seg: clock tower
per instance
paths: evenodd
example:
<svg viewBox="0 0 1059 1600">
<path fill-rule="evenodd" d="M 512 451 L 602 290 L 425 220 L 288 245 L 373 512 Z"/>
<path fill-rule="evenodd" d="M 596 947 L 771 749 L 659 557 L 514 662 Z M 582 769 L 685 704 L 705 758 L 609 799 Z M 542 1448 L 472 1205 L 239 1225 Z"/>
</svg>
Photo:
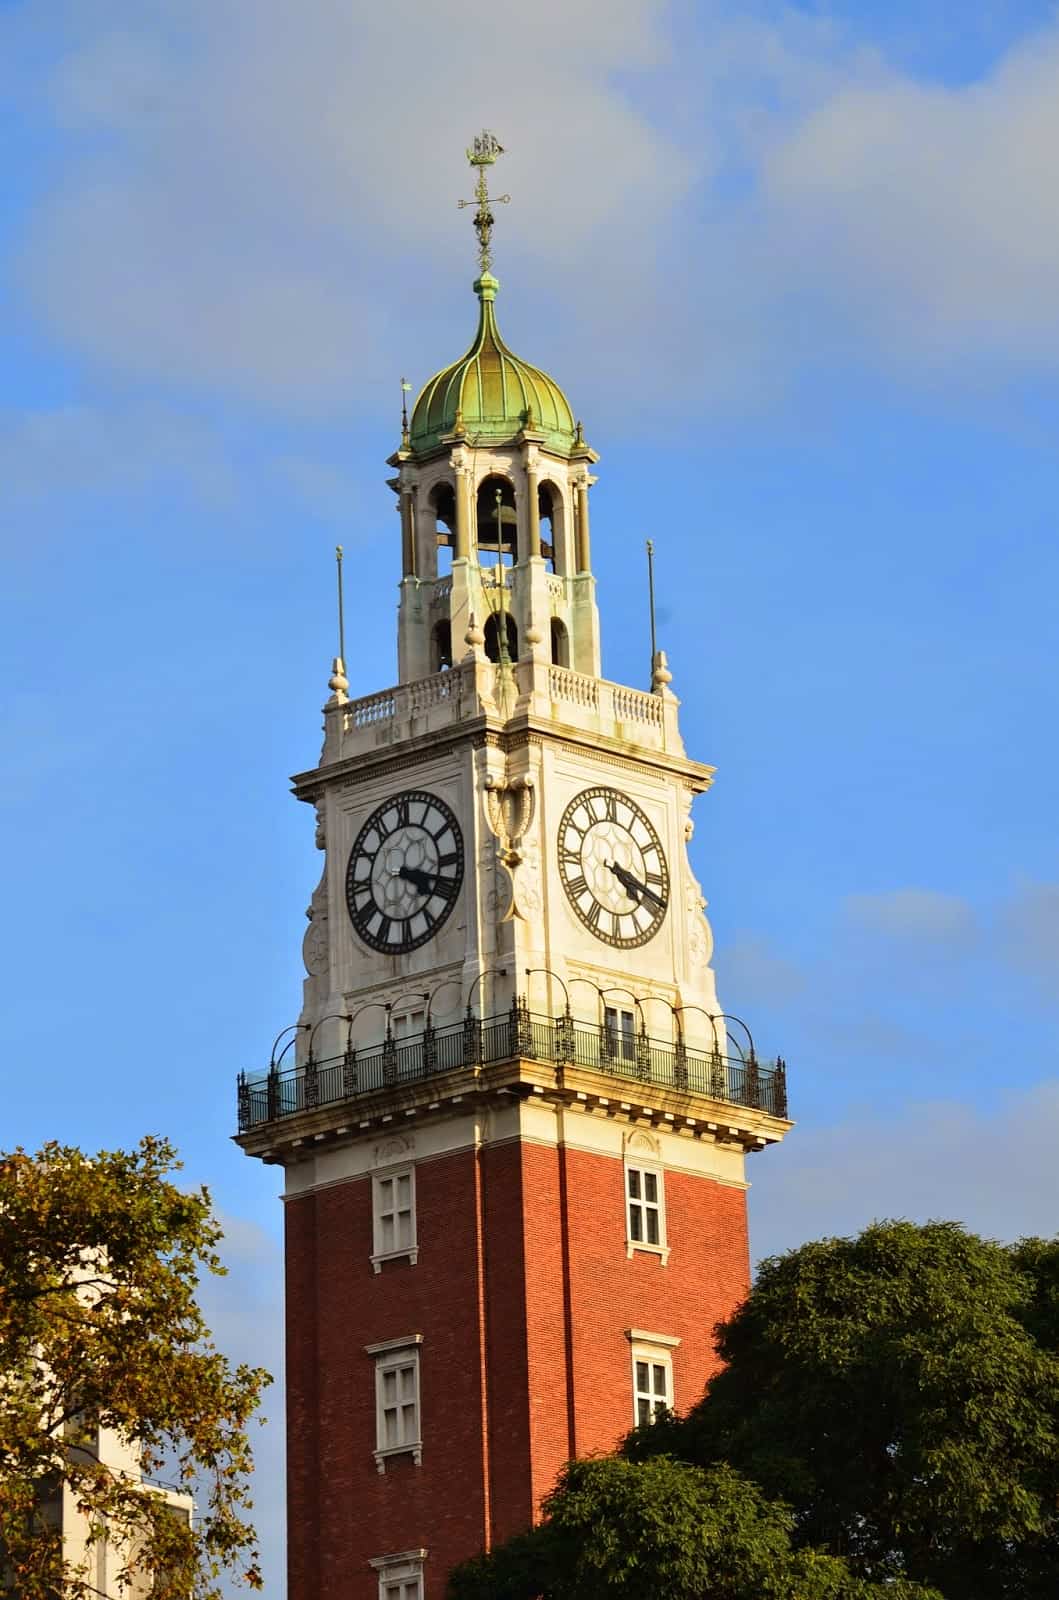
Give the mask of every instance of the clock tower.
<svg viewBox="0 0 1059 1600">
<path fill-rule="evenodd" d="M 246 1152 L 285 1168 L 289 1600 L 442 1600 L 450 1566 L 528 1526 L 567 1458 L 613 1448 L 634 1423 L 695 1402 L 715 1361 L 710 1330 L 748 1291 L 745 1159 L 788 1131 L 784 1065 L 759 1063 L 745 1025 L 724 1014 L 715 989 L 705 902 L 688 860 L 692 802 L 709 788 L 713 769 L 687 756 L 665 654 L 655 652 L 648 691 L 603 678 L 589 506 L 597 459 L 558 384 L 509 350 L 497 325 L 487 173 L 501 149 L 489 133 L 475 140 L 478 327 L 468 351 L 421 389 L 389 463 L 401 520 L 396 684 L 351 700 L 342 656 L 333 663 L 320 764 L 294 778 L 295 795 L 313 806 L 324 869 L 309 906 L 302 1015 L 278 1040 L 267 1073 L 239 1078 L 239 1141 Z"/>
</svg>

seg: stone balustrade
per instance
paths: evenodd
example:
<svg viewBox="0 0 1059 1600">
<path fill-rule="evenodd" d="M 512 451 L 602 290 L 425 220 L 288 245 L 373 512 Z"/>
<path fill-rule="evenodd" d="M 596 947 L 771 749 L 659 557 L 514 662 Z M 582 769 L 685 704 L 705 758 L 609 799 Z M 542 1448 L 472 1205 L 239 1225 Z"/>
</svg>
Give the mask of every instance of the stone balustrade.
<svg viewBox="0 0 1059 1600">
<path fill-rule="evenodd" d="M 474 716 L 498 716 L 503 702 L 505 718 L 524 714 L 644 748 L 684 753 L 677 729 L 675 698 L 637 690 L 552 664 L 524 659 L 514 669 L 518 692 L 515 702 L 496 694 L 496 666 L 473 658 L 452 668 L 351 701 L 329 704 L 325 709 L 325 761 L 335 761 L 428 732 L 436 732 Z"/>
</svg>

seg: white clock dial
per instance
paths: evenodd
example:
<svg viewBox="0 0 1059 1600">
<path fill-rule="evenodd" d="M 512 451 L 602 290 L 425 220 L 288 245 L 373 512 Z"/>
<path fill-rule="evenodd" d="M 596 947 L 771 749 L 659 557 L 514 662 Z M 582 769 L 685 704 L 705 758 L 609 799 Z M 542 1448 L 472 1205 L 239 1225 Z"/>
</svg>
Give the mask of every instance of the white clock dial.
<svg viewBox="0 0 1059 1600">
<path fill-rule="evenodd" d="M 564 888 L 577 917 L 600 939 L 618 948 L 641 946 L 654 936 L 664 919 L 668 903 L 669 873 L 660 839 L 642 809 L 619 791 L 601 787 L 585 790 L 567 805 L 558 829 L 559 866 Z"/>
<path fill-rule="evenodd" d="M 347 903 L 354 928 L 366 944 L 385 953 L 400 953 L 416 949 L 434 934 L 451 913 L 463 878 L 463 844 L 458 822 L 446 803 L 426 791 L 407 791 L 378 806 L 361 829 L 351 853 L 346 878 Z"/>
</svg>

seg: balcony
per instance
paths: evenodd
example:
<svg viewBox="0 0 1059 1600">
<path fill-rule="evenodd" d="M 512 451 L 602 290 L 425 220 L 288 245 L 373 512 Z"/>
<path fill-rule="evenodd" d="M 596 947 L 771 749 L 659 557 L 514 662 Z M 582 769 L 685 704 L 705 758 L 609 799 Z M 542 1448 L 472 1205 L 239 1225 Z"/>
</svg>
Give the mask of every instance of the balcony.
<svg viewBox="0 0 1059 1600">
<path fill-rule="evenodd" d="M 627 1034 L 575 1021 L 568 1015 L 547 1019 L 515 1004 L 507 1014 L 482 1020 L 469 1014 L 463 1021 L 400 1040 L 390 1036 L 376 1044 L 349 1047 L 343 1055 L 254 1076 L 239 1074 L 237 1093 L 240 1136 L 291 1117 L 390 1091 L 410 1090 L 433 1078 L 468 1070 L 476 1075 L 497 1064 L 519 1061 L 598 1074 L 644 1088 L 707 1099 L 786 1120 L 788 1112 L 785 1062 L 780 1059 L 765 1067 L 751 1054 L 733 1058 L 652 1039 L 645 1033 Z"/>
</svg>

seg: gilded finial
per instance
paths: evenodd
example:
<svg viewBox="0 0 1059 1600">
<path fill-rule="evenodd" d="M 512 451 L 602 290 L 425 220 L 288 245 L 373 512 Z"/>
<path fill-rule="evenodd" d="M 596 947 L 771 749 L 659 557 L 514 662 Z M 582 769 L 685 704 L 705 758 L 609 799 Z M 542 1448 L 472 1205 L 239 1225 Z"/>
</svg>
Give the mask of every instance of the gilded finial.
<svg viewBox="0 0 1059 1600">
<path fill-rule="evenodd" d="M 490 207 L 495 204 L 508 204 L 511 198 L 508 194 L 492 197 L 487 193 L 486 168 L 492 165 L 505 152 L 496 137 L 490 130 L 483 130 L 466 152 L 468 162 L 479 170 L 474 200 L 460 200 L 458 204 L 460 209 L 475 205 L 476 211 L 473 223 L 478 236 L 478 247 L 480 276 L 488 275 L 492 264 L 491 237 L 495 219 Z"/>
</svg>

